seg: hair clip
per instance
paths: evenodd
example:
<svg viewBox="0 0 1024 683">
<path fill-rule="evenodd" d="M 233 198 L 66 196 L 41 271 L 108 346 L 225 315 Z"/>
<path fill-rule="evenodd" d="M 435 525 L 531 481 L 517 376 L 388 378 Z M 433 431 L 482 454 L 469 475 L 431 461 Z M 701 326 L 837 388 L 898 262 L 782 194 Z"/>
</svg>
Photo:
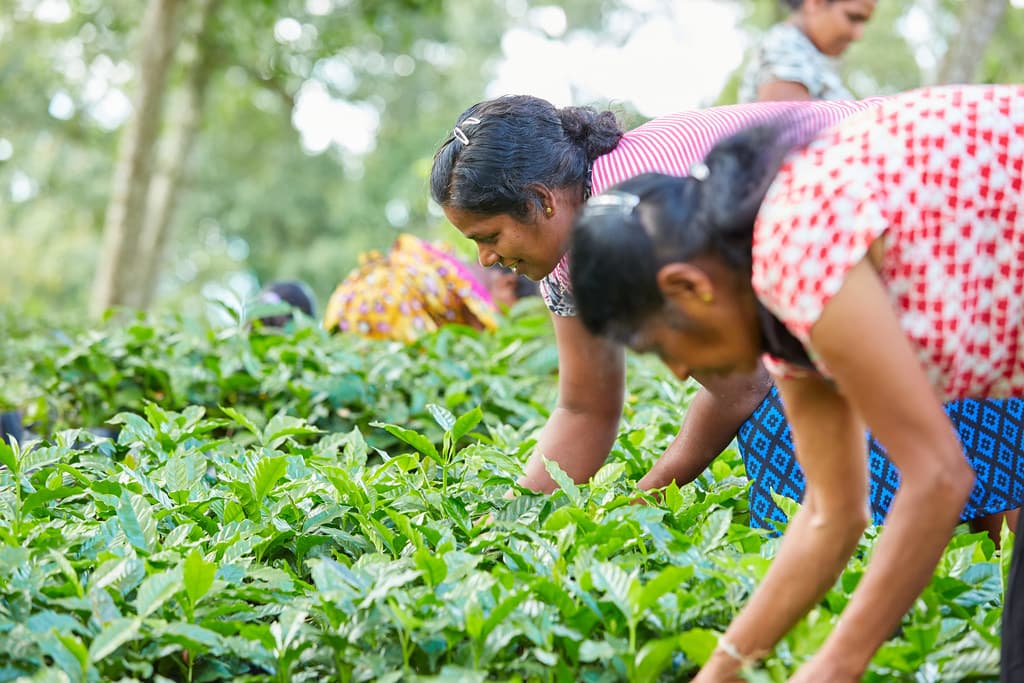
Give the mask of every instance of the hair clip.
<svg viewBox="0 0 1024 683">
<path fill-rule="evenodd" d="M 480 123 L 479 119 L 475 117 L 468 117 L 462 121 L 461 124 L 454 127 L 453 132 L 454 137 L 460 141 L 464 145 L 468 145 L 469 141 L 468 137 L 460 126 L 465 126 L 476 125 Z"/>
<path fill-rule="evenodd" d="M 710 170 L 706 163 L 702 161 L 698 161 L 691 166 L 689 170 L 689 176 L 700 182 L 706 180 L 710 174 Z"/>
<path fill-rule="evenodd" d="M 595 213 L 607 210 L 619 210 L 623 213 L 630 213 L 640 202 L 640 197 L 635 194 L 616 190 L 612 190 L 594 196 L 587 200 L 585 208 L 591 213 Z"/>
</svg>

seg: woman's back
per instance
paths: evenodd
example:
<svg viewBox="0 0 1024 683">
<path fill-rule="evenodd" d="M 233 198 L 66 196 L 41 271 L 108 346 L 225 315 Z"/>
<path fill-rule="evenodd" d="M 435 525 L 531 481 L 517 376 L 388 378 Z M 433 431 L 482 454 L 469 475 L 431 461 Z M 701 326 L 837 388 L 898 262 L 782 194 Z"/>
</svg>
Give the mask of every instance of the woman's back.
<svg viewBox="0 0 1024 683">
<path fill-rule="evenodd" d="M 847 273 L 879 238 L 884 238 L 884 254 L 878 266 L 901 321 L 934 385 L 946 399 L 967 396 L 1003 397 L 1024 391 L 1024 208 L 1024 86 L 953 86 L 908 92 L 823 134 L 783 166 L 763 203 L 754 234 L 752 285 L 766 305 L 805 344 L 825 305 L 844 283 Z"/>
</svg>

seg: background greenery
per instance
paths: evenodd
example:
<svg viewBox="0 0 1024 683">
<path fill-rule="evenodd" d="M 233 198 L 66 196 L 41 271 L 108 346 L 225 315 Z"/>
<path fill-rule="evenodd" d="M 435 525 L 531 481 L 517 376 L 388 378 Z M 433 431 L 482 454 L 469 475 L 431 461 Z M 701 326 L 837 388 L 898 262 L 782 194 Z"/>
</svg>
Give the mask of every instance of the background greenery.
<svg viewBox="0 0 1024 683">
<path fill-rule="evenodd" d="M 209 327 L 178 317 L 141 317 L 64 332 L 26 330 L 8 349 L 7 399 L 30 407 L 27 416 L 42 439 L 29 449 L 0 445 L 0 681 L 309 681 L 688 681 L 770 564 L 779 540 L 747 527 L 746 480 L 738 455 L 730 448 L 697 482 L 642 504 L 635 483 L 669 442 L 692 388 L 673 382 L 653 359 L 631 357 L 623 426 L 608 462 L 588 485 L 576 486 L 554 465 L 548 468 L 562 488 L 552 495 L 505 499 L 552 404 L 553 342 L 544 309 L 536 299 L 515 309 L 496 334 L 450 326 L 409 346 L 328 335 L 308 320 L 285 332 Z M 1008 560 L 985 535 L 958 530 L 931 582 L 873 661 L 867 682 L 994 681 L 998 671 L 998 627 Z M 878 530 L 870 528 L 838 583 L 749 680 L 782 681 L 823 642 L 864 571 Z M 117 427 L 113 440 L 80 428 Z"/>
<path fill-rule="evenodd" d="M 198 52 L 206 56 L 203 112 L 175 199 L 168 243 L 148 275 L 157 280 L 155 305 L 167 310 L 198 311 L 202 292 L 246 291 L 255 283 L 279 277 L 308 279 L 323 301 L 365 248 L 387 246 L 400 229 L 434 237 L 449 237 L 439 213 L 430 209 L 425 181 L 432 153 L 458 113 L 482 97 L 502 58 L 502 35 L 513 27 L 539 34 L 542 29 L 526 20 L 542 2 L 522 0 L 213 0 L 207 32 L 190 38 L 191 3 L 179 3 L 178 50 L 168 73 L 157 153 L 173 145 L 175 115 L 188 92 Z M 127 124 L 119 115 L 134 92 L 144 2 L 119 0 L 0 0 L 0 254 L 4 254 L 0 304 L 34 315 L 53 312 L 63 319 L 85 313 L 103 245 L 100 237 L 110 202 L 118 144 Z M 863 41 L 853 47 L 844 62 L 847 80 L 858 94 L 887 93 L 933 81 L 948 44 L 964 31 L 957 18 L 973 0 L 917 0 L 880 3 Z M 292 117 L 299 92 L 316 83 L 337 99 L 380 118 L 372 149 L 360 155 L 335 145 L 314 154 L 304 150 Z M 567 18 L 566 40 L 585 31 L 612 45 L 622 40 L 622 25 L 672 4 L 684 14 L 689 0 L 576 0 L 561 3 Z M 1006 12 L 986 51 L 978 79 L 1009 82 L 1022 77 L 1024 10 L 1003 1 Z M 752 37 L 782 15 L 775 0 L 720 0 L 740 7 L 744 17 L 736 28 Z M 654 65 L 639 77 L 679 83 L 691 64 Z M 303 29 L 292 41 L 275 39 L 275 24 L 292 17 Z M 643 121 L 625 101 L 614 105 L 629 126 Z M 726 84 L 717 101 L 731 102 L 735 81 Z"/>
</svg>

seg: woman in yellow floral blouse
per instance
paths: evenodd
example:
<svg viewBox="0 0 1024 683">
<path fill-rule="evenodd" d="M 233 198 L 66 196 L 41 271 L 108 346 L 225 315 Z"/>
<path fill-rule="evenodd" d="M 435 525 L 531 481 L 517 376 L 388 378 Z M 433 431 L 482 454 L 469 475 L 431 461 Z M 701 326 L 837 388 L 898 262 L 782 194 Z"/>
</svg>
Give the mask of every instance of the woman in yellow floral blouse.
<svg viewBox="0 0 1024 683">
<path fill-rule="evenodd" d="M 323 326 L 331 331 L 356 333 L 366 337 L 411 342 L 445 324 L 463 324 L 479 329 L 495 328 L 499 303 L 510 304 L 516 299 L 514 292 L 517 276 L 512 273 L 489 272 L 461 261 L 451 252 L 408 234 L 399 236 L 386 255 L 373 251 L 360 256 L 360 264 L 335 290 L 327 304 Z"/>
</svg>

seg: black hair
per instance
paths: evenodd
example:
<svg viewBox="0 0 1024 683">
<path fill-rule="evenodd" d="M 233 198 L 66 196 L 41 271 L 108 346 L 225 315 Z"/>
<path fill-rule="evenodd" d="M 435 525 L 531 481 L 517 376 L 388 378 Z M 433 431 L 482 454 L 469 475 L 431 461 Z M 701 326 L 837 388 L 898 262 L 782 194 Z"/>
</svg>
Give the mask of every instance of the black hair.
<svg viewBox="0 0 1024 683">
<path fill-rule="evenodd" d="M 742 278 L 750 280 L 753 227 L 761 203 L 784 158 L 795 147 L 804 145 L 817 129 L 795 110 L 784 113 L 771 123 L 750 127 L 716 143 L 703 162 L 707 169 L 703 180 L 646 173 L 626 181 L 606 191 L 622 193 L 619 207 L 608 205 L 615 200 L 600 196 L 588 202 L 574 224 L 570 246 L 570 278 L 579 316 L 589 332 L 626 342 L 645 319 L 661 310 L 665 303 L 657 283 L 657 272 L 666 264 L 707 256 L 715 258 Z"/>
<path fill-rule="evenodd" d="M 300 311 L 310 318 L 314 317 L 316 308 L 315 297 L 309 286 L 304 282 L 296 280 L 288 281 L 274 281 L 262 289 L 257 299 L 264 304 L 282 303 Z M 261 317 L 260 320 L 264 327 L 282 327 L 292 320 L 293 314 L 289 311 Z"/>
<path fill-rule="evenodd" d="M 459 116 L 453 129 L 435 152 L 430 180 L 432 198 L 440 205 L 487 215 L 507 214 L 519 219 L 528 218 L 532 207 L 539 208 L 539 198 L 529 187 L 539 183 L 553 189 L 579 186 L 584 194 L 588 191 L 590 166 L 596 158 L 614 149 L 623 133 L 613 113 L 586 107 L 557 108 L 545 100 L 530 96 L 504 96 L 473 105 Z"/>
</svg>

